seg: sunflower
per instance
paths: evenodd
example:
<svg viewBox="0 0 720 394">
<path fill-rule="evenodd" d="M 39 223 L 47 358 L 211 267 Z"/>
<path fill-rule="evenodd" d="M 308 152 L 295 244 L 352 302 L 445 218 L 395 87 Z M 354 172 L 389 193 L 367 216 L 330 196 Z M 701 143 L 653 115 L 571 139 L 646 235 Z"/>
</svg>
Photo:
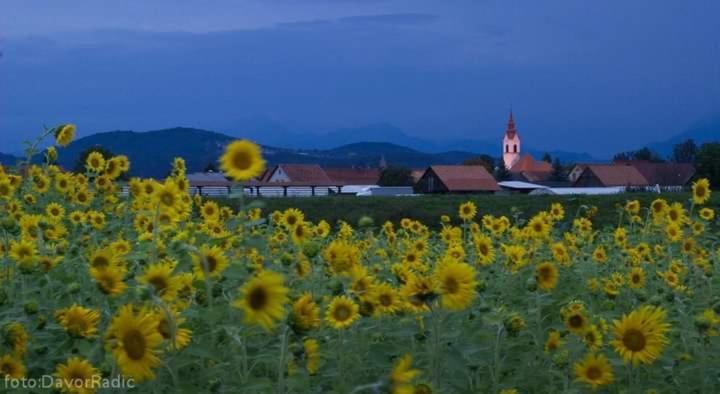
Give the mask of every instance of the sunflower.
<svg viewBox="0 0 720 394">
<path fill-rule="evenodd" d="M 8 179 L 3 179 L 3 177 L 0 177 L 0 198 L 6 199 L 10 199 L 13 194 L 16 188 L 12 186 L 12 185 Z"/>
<path fill-rule="evenodd" d="M 173 277 L 173 272 L 177 263 L 171 260 L 167 260 L 148 265 L 144 269 L 143 274 L 137 278 L 139 283 L 151 285 L 156 294 L 158 294 L 164 301 L 172 301 L 175 297 L 177 288 L 176 283 Z"/>
<path fill-rule="evenodd" d="M 551 290 L 555 288 L 558 282 L 559 274 L 557 267 L 553 263 L 549 262 L 545 262 L 540 264 L 536 267 L 536 280 L 539 287 L 544 290 Z"/>
<path fill-rule="evenodd" d="M 75 124 L 66 124 L 57 127 L 54 132 L 55 139 L 58 146 L 64 147 L 70 144 L 75 136 L 76 128 Z"/>
<path fill-rule="evenodd" d="M 193 255 L 193 271 L 197 278 L 203 280 L 205 277 L 206 270 L 210 277 L 219 277 L 222 272 L 228 267 L 228 260 L 221 248 L 217 246 L 210 247 L 206 245 L 202 245 L 197 254 Z"/>
<path fill-rule="evenodd" d="M 88 256 L 88 261 L 91 268 L 98 269 L 115 268 L 119 268 L 123 265 L 112 249 L 108 247 L 96 249 Z"/>
<path fill-rule="evenodd" d="M 305 355 L 306 365 L 306 369 L 309 375 L 316 375 L 320 361 L 320 356 L 318 351 L 319 347 L 317 340 L 313 339 L 307 339 L 303 341 L 303 346 Z"/>
<path fill-rule="evenodd" d="M 27 351 L 27 345 L 29 337 L 27 331 L 21 323 L 17 322 L 11 322 L 4 327 L 4 340 L 6 344 L 12 347 L 14 355 L 20 357 Z"/>
<path fill-rule="evenodd" d="M 244 284 L 240 290 L 240 297 L 232 304 L 237 308 L 242 309 L 244 313 L 244 321 L 248 324 L 257 324 L 269 331 L 274 325 L 276 320 L 281 320 L 285 312 L 284 307 L 288 300 L 287 295 L 289 291 L 284 285 L 284 279 L 282 274 L 270 271 L 262 271 L 262 272 Z"/>
<path fill-rule="evenodd" d="M 428 310 L 427 304 L 437 296 L 437 288 L 435 280 L 436 278 L 418 274 L 409 274 L 400 290 L 400 294 L 407 300 L 411 309 L 418 312 Z"/>
<path fill-rule="evenodd" d="M 442 305 L 446 308 L 452 310 L 461 310 L 466 308 L 474 299 L 476 295 L 475 289 L 478 283 L 476 279 L 476 272 L 474 268 L 468 264 L 448 259 L 441 262 L 435 270 L 434 277 L 438 285 L 437 290 L 441 297 Z"/>
<path fill-rule="evenodd" d="M 292 309 L 292 321 L 296 327 L 302 330 L 308 330 L 320 327 L 320 313 L 319 306 L 314 301 L 310 293 L 304 293 L 299 299 L 294 302 Z"/>
<path fill-rule="evenodd" d="M 97 326 L 100 319 L 100 311 L 83 307 L 76 304 L 71 305 L 73 306 L 56 311 L 55 316 L 61 326 L 71 335 L 86 338 L 95 336 L 97 330 Z"/>
<path fill-rule="evenodd" d="M 586 346 L 592 351 L 597 351 L 602 347 L 603 343 L 603 339 L 602 334 L 596 325 L 590 325 L 587 329 L 583 335 L 583 340 Z"/>
<path fill-rule="evenodd" d="M 204 220 L 209 222 L 213 222 L 219 220 L 220 214 L 220 209 L 217 203 L 213 201 L 207 201 L 202 205 L 200 209 L 200 213 Z"/>
<path fill-rule="evenodd" d="M 710 221 L 714 219 L 715 215 L 715 211 L 711 208 L 709 208 L 705 207 L 705 208 L 700 209 L 699 214 L 701 218 L 707 221 Z"/>
<path fill-rule="evenodd" d="M 558 349 L 563 346 L 564 342 L 562 339 L 560 332 L 556 330 L 552 330 L 549 334 L 544 346 L 545 352 L 552 352 Z"/>
<path fill-rule="evenodd" d="M 557 221 L 563 219 L 565 215 L 565 211 L 563 206 L 559 203 L 553 203 L 551 206 L 550 210 L 550 214 L 553 219 Z"/>
<path fill-rule="evenodd" d="M 282 217 L 282 223 L 286 228 L 291 229 L 297 225 L 304 222 L 304 216 L 303 212 L 295 208 L 289 208 L 283 212 Z"/>
<path fill-rule="evenodd" d="M 696 204 L 701 205 L 705 203 L 709 200 L 711 194 L 710 187 L 710 183 L 707 178 L 702 178 L 693 183 L 692 187 L 693 199 L 693 203 Z"/>
<path fill-rule="evenodd" d="M 589 322 L 584 310 L 571 310 L 564 314 L 564 320 L 566 328 L 573 333 L 579 335 L 583 335 L 588 326 Z"/>
<path fill-rule="evenodd" d="M 127 286 L 123 280 L 125 272 L 117 268 L 109 267 L 100 269 L 96 268 L 91 268 L 90 273 L 93 278 L 102 292 L 111 296 L 116 296 L 124 292 Z"/>
<path fill-rule="evenodd" d="M 636 215 L 639 213 L 640 209 L 640 202 L 637 200 L 631 200 L 626 203 L 625 207 L 625 211 L 631 215 Z"/>
<path fill-rule="evenodd" d="M 52 202 L 47 205 L 45 211 L 49 220 L 53 221 L 57 221 L 62 220 L 65 214 L 65 210 L 59 203 Z"/>
<path fill-rule="evenodd" d="M 344 329 L 349 327 L 356 320 L 360 317 L 359 312 L 359 306 L 349 298 L 346 296 L 335 296 L 326 310 L 325 320 L 334 328 L 337 329 Z"/>
<path fill-rule="evenodd" d="M 404 356 L 400 357 L 394 366 L 390 374 L 390 379 L 393 393 L 398 393 L 413 392 L 414 388 L 410 383 L 420 374 L 420 371 L 412 368 L 412 356 L 409 354 L 405 354 Z"/>
<path fill-rule="evenodd" d="M 18 241 L 12 240 L 10 242 L 9 257 L 17 262 L 20 266 L 30 267 L 35 262 L 37 255 L 37 245 L 30 239 L 22 238 Z"/>
<path fill-rule="evenodd" d="M 181 190 L 176 183 L 172 179 L 168 178 L 165 182 L 159 185 L 154 191 L 153 198 L 154 203 L 158 205 L 161 210 L 167 210 L 176 211 L 180 209 L 181 201 Z"/>
<path fill-rule="evenodd" d="M 164 339 L 157 329 L 158 325 L 157 316 L 151 312 L 144 309 L 135 314 L 132 305 L 124 305 L 113 318 L 106 335 L 106 346 L 112 353 L 122 373 L 139 381 L 149 379 L 154 379 L 155 375 L 152 369 L 160 365 L 161 361 L 159 357 L 159 347 Z"/>
<path fill-rule="evenodd" d="M 399 312 L 402 308 L 402 303 L 397 290 L 387 283 L 383 283 L 374 287 L 372 291 L 372 297 L 377 311 L 381 314 L 387 314 L 391 315 Z"/>
<path fill-rule="evenodd" d="M 675 202 L 670 205 L 667 211 L 666 216 L 669 221 L 677 224 L 681 224 L 685 221 L 687 217 L 685 209 L 683 205 L 679 202 Z"/>
<path fill-rule="evenodd" d="M 628 275 L 628 283 L 629 287 L 636 289 L 643 288 L 645 284 L 646 274 L 644 270 L 640 267 L 634 267 Z"/>
<path fill-rule="evenodd" d="M 493 263 L 496 256 L 495 249 L 492 242 L 491 238 L 485 235 L 480 234 L 474 238 L 474 244 L 479 265 L 487 266 Z"/>
<path fill-rule="evenodd" d="M 606 262 L 607 260 L 607 253 L 604 247 L 605 246 L 599 245 L 601 246 L 596 247 L 592 254 L 593 258 L 596 262 L 601 264 Z"/>
<path fill-rule="evenodd" d="M 87 156 L 85 164 L 86 169 L 91 172 L 95 173 L 99 173 L 104 170 L 106 165 L 106 161 L 102 153 L 97 151 L 93 151 Z"/>
<path fill-rule="evenodd" d="M 603 354 L 596 355 L 592 354 L 588 354 L 582 361 L 575 364 L 574 369 L 575 374 L 578 381 L 591 385 L 593 390 L 601 386 L 610 384 L 613 382 L 614 378 L 612 367 L 607 358 Z"/>
<path fill-rule="evenodd" d="M 6 379 L 19 379 L 25 377 L 26 369 L 24 365 L 20 359 L 14 356 L 10 355 L 3 355 L 0 359 L 0 375 Z"/>
<path fill-rule="evenodd" d="M 669 324 L 665 323 L 666 313 L 663 308 L 651 306 L 643 306 L 623 316 L 621 320 L 614 320 L 614 334 L 615 338 L 611 343 L 617 352 L 627 364 L 631 362 L 636 367 L 639 363 L 650 364 L 658 358 L 663 349 L 669 342 L 665 334 L 670 328 Z"/>
<path fill-rule="evenodd" d="M 63 364 L 58 364 L 54 375 L 59 381 L 63 391 L 68 393 L 85 394 L 93 394 L 96 390 L 95 385 L 100 383 L 101 373 L 87 360 L 77 357 L 71 357 Z"/>
<path fill-rule="evenodd" d="M 181 349 L 187 346 L 191 342 L 192 331 L 189 329 L 179 327 L 186 321 L 175 309 L 170 308 L 168 309 L 161 309 L 156 311 L 157 329 L 165 341 L 166 340 L 171 343 L 171 348 L 176 349 Z M 172 342 L 174 336 L 174 344 Z"/>
<path fill-rule="evenodd" d="M 221 167 L 225 174 L 237 181 L 245 181 L 261 175 L 265 169 L 265 162 L 262 156 L 260 147 L 251 141 L 245 140 L 237 140 L 227 145 L 225 152 L 220 159 Z"/>
<path fill-rule="evenodd" d="M 473 219 L 477 213 L 477 207 L 471 200 L 460 205 L 458 214 L 461 219 L 465 221 L 469 221 Z"/>
<path fill-rule="evenodd" d="M 672 242 L 677 242 L 681 240 L 683 236 L 683 234 L 682 230 L 678 224 L 676 223 L 670 222 L 665 228 L 665 233 L 668 240 Z"/>
<path fill-rule="evenodd" d="M 563 242 L 556 242 L 551 245 L 551 250 L 555 261 L 565 266 L 569 265 L 570 261 L 570 255 L 569 255 L 566 247 Z"/>
</svg>

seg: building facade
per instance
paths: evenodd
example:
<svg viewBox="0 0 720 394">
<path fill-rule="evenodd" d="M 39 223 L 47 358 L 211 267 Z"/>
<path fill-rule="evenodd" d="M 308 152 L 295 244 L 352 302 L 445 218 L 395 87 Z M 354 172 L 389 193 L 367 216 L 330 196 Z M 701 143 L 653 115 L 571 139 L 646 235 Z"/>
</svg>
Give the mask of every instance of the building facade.
<svg viewBox="0 0 720 394">
<path fill-rule="evenodd" d="M 502 147 L 503 151 L 503 161 L 506 168 L 510 170 L 520 158 L 521 144 L 519 134 L 516 128 L 512 112 L 511 110 L 507 126 L 503 139 L 503 143 Z"/>
</svg>

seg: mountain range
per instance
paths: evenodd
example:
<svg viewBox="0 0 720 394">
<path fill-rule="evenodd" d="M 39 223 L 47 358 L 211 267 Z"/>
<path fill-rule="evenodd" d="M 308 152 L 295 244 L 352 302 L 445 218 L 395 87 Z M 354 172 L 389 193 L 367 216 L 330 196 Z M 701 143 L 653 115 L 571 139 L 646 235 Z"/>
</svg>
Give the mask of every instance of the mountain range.
<svg viewBox="0 0 720 394">
<path fill-rule="evenodd" d="M 329 167 L 377 167 L 382 156 L 388 164 L 421 168 L 433 164 L 456 164 L 482 153 L 497 152 L 497 144 L 478 140 L 452 141 L 438 143 L 406 135 L 403 131 L 389 124 L 375 124 L 363 127 L 342 129 L 319 136 L 292 132 L 284 130 L 282 139 L 275 138 L 279 133 L 260 133 L 259 128 L 244 134 L 241 138 L 249 138 L 262 144 L 264 157 L 269 164 L 286 163 L 315 163 Z M 177 127 L 146 132 L 116 131 L 93 134 L 76 140 L 67 147 L 60 150 L 59 164 L 65 168 L 73 168 L 83 151 L 94 146 L 101 146 L 115 154 L 126 154 L 132 162 L 131 176 L 164 177 L 168 172 L 174 157 L 183 157 L 190 172 L 201 171 L 215 163 L 228 142 L 237 138 L 226 134 L 194 128 Z M 647 145 L 652 149 L 667 157 L 676 143 L 692 138 L 698 143 L 718 140 L 717 124 L 710 122 L 690 129 L 668 140 Z M 601 161 L 587 154 L 557 151 L 549 151 L 551 157 L 557 157 L 564 163 Z M 16 156 L 0 153 L 0 163 L 10 165 L 17 161 Z M 545 152 L 528 149 L 522 150 L 539 159 Z M 293 148 L 277 147 L 281 144 Z"/>
</svg>

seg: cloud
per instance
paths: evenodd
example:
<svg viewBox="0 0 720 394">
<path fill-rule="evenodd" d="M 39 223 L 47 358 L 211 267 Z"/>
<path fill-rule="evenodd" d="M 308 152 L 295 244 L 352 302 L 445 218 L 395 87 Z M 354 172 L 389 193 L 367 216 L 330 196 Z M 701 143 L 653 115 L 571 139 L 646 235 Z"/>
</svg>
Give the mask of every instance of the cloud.
<svg viewBox="0 0 720 394">
<path fill-rule="evenodd" d="M 312 28 L 335 27 L 357 27 L 366 25 L 387 26 L 419 26 L 431 24 L 439 18 L 435 15 L 419 13 L 396 13 L 394 14 L 360 15 L 331 19 L 321 19 L 308 21 L 304 21 L 280 23 L 277 26 L 281 28 Z"/>
</svg>

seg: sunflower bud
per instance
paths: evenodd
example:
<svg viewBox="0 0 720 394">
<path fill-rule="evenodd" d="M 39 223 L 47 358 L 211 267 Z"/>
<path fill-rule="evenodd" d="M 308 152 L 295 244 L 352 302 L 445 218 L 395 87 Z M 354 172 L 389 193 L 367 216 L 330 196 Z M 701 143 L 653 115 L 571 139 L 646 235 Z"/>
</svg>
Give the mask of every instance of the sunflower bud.
<svg viewBox="0 0 720 394">
<path fill-rule="evenodd" d="M 30 300 L 23 305 L 24 309 L 27 314 L 34 314 L 38 312 L 38 302 L 34 300 Z"/>
</svg>

